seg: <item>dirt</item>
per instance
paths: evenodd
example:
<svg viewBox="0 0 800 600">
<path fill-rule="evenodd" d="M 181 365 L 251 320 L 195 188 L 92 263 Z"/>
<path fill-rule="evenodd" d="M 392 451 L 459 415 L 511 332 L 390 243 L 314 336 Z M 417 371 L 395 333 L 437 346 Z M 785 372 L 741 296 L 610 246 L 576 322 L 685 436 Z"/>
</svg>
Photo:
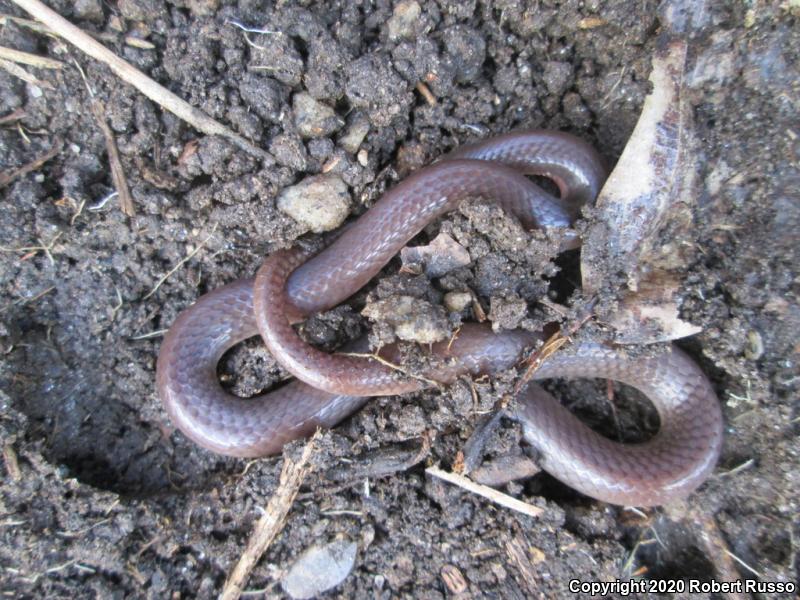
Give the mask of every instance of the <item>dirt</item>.
<svg viewBox="0 0 800 600">
<path fill-rule="evenodd" d="M 667 17 L 678 23 L 677 4 L 623 2 L 461 2 L 413 3 L 279 2 L 192 0 L 103 3 L 57 1 L 52 7 L 177 94 L 270 152 L 275 160 L 260 161 L 220 138 L 205 137 L 119 81 L 109 70 L 63 42 L 6 19 L 0 27 L 0 45 L 55 58 L 65 64 L 57 72 L 25 67 L 50 86 L 27 84 L 0 69 L 0 118 L 20 108 L 25 115 L 0 126 L 0 173 L 20 167 L 59 144 L 58 155 L 0 190 L 0 318 L 3 462 L 0 581 L 7 597 L 215 597 L 277 483 L 281 457 L 250 462 L 211 455 L 174 431 L 155 394 L 155 364 L 161 336 L 179 312 L 208 290 L 254 272 L 263 256 L 290 243 L 306 230 L 276 208 L 277 194 L 307 175 L 333 171 L 350 187 L 355 217 L 401 177 L 470 139 L 526 126 L 568 130 L 591 142 L 612 165 L 632 132 L 649 89 L 650 61 Z M 425 475 L 425 464 L 451 465 L 479 417 L 511 385 L 513 374 L 474 383 L 477 405 L 467 383 L 402 398 L 377 399 L 322 439 L 317 474 L 388 451 L 415 451 L 424 435 L 434 437 L 427 460 L 389 475 L 333 485 L 318 474 L 309 477 L 280 534 L 250 578 L 247 588 L 280 598 L 280 576 L 306 548 L 342 537 L 359 542 L 355 568 L 329 596 L 445 598 L 454 567 L 466 583 L 465 597 L 569 597 L 569 579 L 710 577 L 726 553 L 707 551 L 690 514 L 711 516 L 745 579 L 796 581 L 800 575 L 798 360 L 800 321 L 797 234 L 800 218 L 800 131 L 797 127 L 800 38 L 795 3 L 698 4 L 684 25 L 692 56 L 690 95 L 701 185 L 692 212 L 694 259 L 684 267 L 680 314 L 703 331 L 681 342 L 714 382 L 727 422 L 723 454 L 714 476 L 682 506 L 639 513 L 584 498 L 543 473 L 504 490 L 544 510 L 537 520 L 505 509 Z M 555 259 L 538 233 L 516 245 L 519 226 L 488 208 L 472 203 L 425 232 L 421 244 L 443 230 L 469 250 L 471 264 L 439 279 L 398 273 L 399 261 L 350 305 L 312 319 L 306 335 L 329 349 L 371 327 L 359 313 L 365 302 L 399 294 L 421 299 L 439 313 L 443 294 L 468 285 L 491 320 L 504 327 L 535 327 L 554 317 L 537 299 L 569 302 L 579 276 L 575 255 Z M 600 430 L 629 441 L 654 431 L 653 415 L 623 389 L 616 419 L 601 381 L 551 385 L 565 403 Z M 287 377 L 255 339 L 223 360 L 222 375 L 239 395 L 252 395 Z M 104 136 L 89 108 L 99 100 L 118 144 L 137 214 L 125 218 L 114 196 Z M 300 135 L 294 113 L 300 91 L 336 111 L 322 128 Z M 519 429 L 506 422 L 487 447 L 494 457 L 517 451 Z M 0 1 L 0 13 L 25 16 L 7 1 Z M 453 329 L 473 311 L 449 317 Z M 139 48 L 125 41 L 129 35 L 150 43 Z M 424 81 L 436 104 L 414 86 Z M 392 334 L 382 322 L 372 339 Z M 246 33 L 237 23 L 266 32 Z"/>
</svg>

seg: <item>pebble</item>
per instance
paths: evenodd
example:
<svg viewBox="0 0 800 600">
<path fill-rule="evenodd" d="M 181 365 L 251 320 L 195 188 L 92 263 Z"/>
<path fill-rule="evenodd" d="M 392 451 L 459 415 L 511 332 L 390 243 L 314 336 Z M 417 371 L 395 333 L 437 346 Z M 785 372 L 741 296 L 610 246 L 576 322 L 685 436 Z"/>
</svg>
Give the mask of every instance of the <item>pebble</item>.
<svg viewBox="0 0 800 600">
<path fill-rule="evenodd" d="M 341 225 L 349 213 L 351 202 L 350 194 L 346 183 L 336 174 L 329 173 L 305 178 L 303 181 L 282 191 L 276 201 L 278 209 L 285 213 L 302 225 L 306 227 L 306 231 L 320 233 L 333 230 Z"/>
<path fill-rule="evenodd" d="M 283 590 L 293 599 L 300 600 L 312 598 L 340 584 L 349 574 L 353 569 L 357 552 L 357 544 L 347 539 L 342 539 L 320 546 L 313 546 L 305 551 L 295 562 L 281 582 Z"/>
<path fill-rule="evenodd" d="M 401 38 L 412 38 L 414 35 L 414 25 L 421 13 L 421 8 L 418 2 L 413 0 L 409 1 L 401 1 L 395 7 L 392 16 L 387 22 L 387 26 L 388 36 L 390 40 L 395 41 Z"/>
<path fill-rule="evenodd" d="M 294 121 L 298 131 L 305 138 L 316 138 L 328 136 L 343 127 L 344 122 L 331 107 L 318 101 L 307 93 L 301 92 L 294 95 L 293 102 Z"/>
<path fill-rule="evenodd" d="M 425 300 L 407 295 L 399 295 L 373 302 L 369 302 L 363 310 L 362 314 L 372 319 L 384 322 L 392 326 L 397 337 L 402 340 L 425 344 L 433 343 L 448 338 L 451 332 L 448 321 L 442 307 L 436 306 Z"/>
<path fill-rule="evenodd" d="M 472 303 L 472 295 L 468 292 L 459 292 L 453 291 L 445 294 L 443 300 L 446 309 L 451 312 L 460 312 L 469 307 Z"/>
<path fill-rule="evenodd" d="M 369 118 L 362 112 L 357 112 L 350 118 L 350 122 L 345 132 L 339 140 L 339 144 L 348 152 L 355 154 L 359 149 L 370 128 Z"/>
<path fill-rule="evenodd" d="M 98 0 L 76 0 L 73 5 L 73 12 L 75 17 L 81 20 L 91 21 L 97 23 L 102 23 L 103 17 L 104 16 L 101 4 Z"/>
</svg>

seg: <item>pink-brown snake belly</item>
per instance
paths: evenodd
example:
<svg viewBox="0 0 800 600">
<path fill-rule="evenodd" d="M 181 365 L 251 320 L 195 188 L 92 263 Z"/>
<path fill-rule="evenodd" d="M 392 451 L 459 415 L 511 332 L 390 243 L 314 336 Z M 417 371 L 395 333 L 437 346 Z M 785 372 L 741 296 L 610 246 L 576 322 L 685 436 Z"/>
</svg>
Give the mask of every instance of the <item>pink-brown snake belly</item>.
<svg viewBox="0 0 800 600">
<path fill-rule="evenodd" d="M 455 207 L 466 197 L 483 196 L 499 203 L 528 227 L 539 226 L 561 237 L 562 247 L 574 247 L 578 239 L 568 227 L 579 206 L 595 198 L 606 175 L 601 161 L 592 148 L 568 134 L 534 131 L 511 133 L 457 150 L 447 159 L 419 171 L 390 190 L 330 246 L 309 260 L 299 250 L 279 251 L 267 259 L 255 279 L 240 280 L 205 295 L 178 317 L 166 336 L 158 358 L 157 381 L 159 394 L 173 422 L 191 439 L 214 452 L 235 456 L 261 456 L 279 452 L 286 442 L 309 434 L 317 427 L 331 427 L 360 408 L 369 396 L 406 393 L 426 387 L 425 379 L 404 377 L 378 361 L 348 355 L 323 353 L 304 343 L 290 323 L 311 313 L 332 308 L 359 290 L 412 238 L 432 220 Z M 512 416 L 522 423 L 525 440 L 538 450 L 542 467 L 565 483 L 590 496 L 620 505 L 657 505 L 689 493 L 706 479 L 716 464 L 722 441 L 722 418 L 719 403 L 709 381 L 692 360 L 677 348 L 655 358 L 629 358 L 619 349 L 583 343 L 549 358 L 535 374 L 535 379 L 589 377 L 613 379 L 638 388 L 655 404 L 662 425 L 654 438 L 644 444 L 620 444 L 596 434 L 534 383 L 522 392 Z M 519 330 L 494 334 L 488 326 L 471 324 L 462 328 L 453 342 L 435 344 L 432 353 L 442 361 L 422 377 L 446 383 L 463 373 L 492 373 L 513 366 L 540 336 Z M 300 380 L 247 401 L 227 393 L 217 380 L 217 364 L 223 353 L 239 342 L 260 332 L 277 361 Z M 562 199 L 554 199 L 522 174 L 549 176 L 558 185 Z M 392 361 L 396 349 L 382 348 L 381 355 Z M 348 350 L 367 350 L 363 342 Z"/>
</svg>

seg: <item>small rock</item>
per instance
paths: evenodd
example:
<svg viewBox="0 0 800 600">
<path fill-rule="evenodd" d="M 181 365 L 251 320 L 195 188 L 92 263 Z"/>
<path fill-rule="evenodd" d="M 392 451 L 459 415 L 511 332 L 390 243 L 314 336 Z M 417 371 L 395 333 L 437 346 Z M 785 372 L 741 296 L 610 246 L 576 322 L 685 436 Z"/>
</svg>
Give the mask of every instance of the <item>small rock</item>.
<svg viewBox="0 0 800 600">
<path fill-rule="evenodd" d="M 414 35 L 414 25 L 421 13 L 421 8 L 418 2 L 413 0 L 409 1 L 401 1 L 395 6 L 392 17 L 388 20 L 387 25 L 388 36 L 390 40 L 395 41 L 401 38 L 412 38 Z"/>
<path fill-rule="evenodd" d="M 750 360 L 758 360 L 764 353 L 764 345 L 762 337 L 758 331 L 754 330 L 750 330 L 747 335 L 747 344 L 744 349 L 745 357 Z"/>
<path fill-rule="evenodd" d="M 76 0 L 73 6 L 73 9 L 75 17 L 81 20 L 91 21 L 97 23 L 102 23 L 104 16 L 101 4 L 98 0 Z"/>
<path fill-rule="evenodd" d="M 304 552 L 293 565 L 281 582 L 283 589 L 292 599 L 299 600 L 312 598 L 340 584 L 349 574 L 352 570 L 354 565 L 357 551 L 357 544 L 347 539 L 341 539 L 322 546 L 313 546 Z"/>
<path fill-rule="evenodd" d="M 196 16 L 206 16 L 213 15 L 218 9 L 220 4 L 220 0 L 188 0 L 187 5 L 191 12 Z"/>
<path fill-rule="evenodd" d="M 301 135 L 306 138 L 326 137 L 341 128 L 344 124 L 343 120 L 338 116 L 332 108 L 318 101 L 305 92 L 296 93 L 293 99 L 294 122 Z"/>
<path fill-rule="evenodd" d="M 413 272 L 418 271 L 412 267 L 418 265 L 423 265 L 427 277 L 439 277 L 457 268 L 468 265 L 470 261 L 470 256 L 467 250 L 446 233 L 440 233 L 428 246 L 406 247 L 401 250 L 401 260 L 404 266 L 408 267 Z"/>
<path fill-rule="evenodd" d="M 384 588 L 386 581 L 385 577 L 379 574 L 374 576 L 373 582 L 373 586 L 376 591 L 380 591 Z"/>
<path fill-rule="evenodd" d="M 469 307 L 472 303 L 472 295 L 468 292 L 457 292 L 453 291 L 445 294 L 443 300 L 446 309 L 451 312 L 460 312 Z"/>
<path fill-rule="evenodd" d="M 341 225 L 349 213 L 351 200 L 347 185 L 337 174 L 324 174 L 308 177 L 299 183 L 284 190 L 277 198 L 277 207 L 296 221 L 315 233 L 319 233 L 335 229 Z"/>
<path fill-rule="evenodd" d="M 350 118 L 350 122 L 344 134 L 339 140 L 339 144 L 348 152 L 355 154 L 359 149 L 370 128 L 369 118 L 362 112 L 356 112 Z"/>
<path fill-rule="evenodd" d="M 425 300 L 405 295 L 399 295 L 368 303 L 361 314 L 374 320 L 386 323 L 392 327 L 397 337 L 403 340 L 425 344 L 432 343 L 446 339 L 451 334 L 447 318 L 441 306 L 436 306 Z"/>
</svg>

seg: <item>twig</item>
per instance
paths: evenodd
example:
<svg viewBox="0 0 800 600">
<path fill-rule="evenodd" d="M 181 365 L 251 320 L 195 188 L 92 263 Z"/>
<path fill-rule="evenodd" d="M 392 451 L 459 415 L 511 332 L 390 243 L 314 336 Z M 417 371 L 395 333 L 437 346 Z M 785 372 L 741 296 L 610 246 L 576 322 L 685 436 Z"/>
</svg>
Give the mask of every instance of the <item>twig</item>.
<svg viewBox="0 0 800 600">
<path fill-rule="evenodd" d="M 61 144 L 60 140 L 55 140 L 50 150 L 49 150 L 31 162 L 17 169 L 7 173 L 0 173 L 0 188 L 4 187 L 16 179 L 29 173 L 37 170 L 48 161 L 55 157 L 61 151 Z"/>
<path fill-rule="evenodd" d="M 23 306 L 29 304 L 38 300 L 46 295 L 55 289 L 55 286 L 51 286 L 38 293 L 34 296 L 30 298 L 21 298 L 15 301 L 15 304 L 21 305 Z"/>
<path fill-rule="evenodd" d="M 431 379 L 418 375 L 413 374 L 399 365 L 396 364 L 381 357 L 376 353 L 343 352 L 338 354 L 351 357 L 372 359 L 389 368 L 411 378 L 416 379 L 434 387 L 441 388 L 441 383 Z"/>
<path fill-rule="evenodd" d="M 646 532 L 642 531 L 639 538 L 630 553 L 622 568 L 622 572 L 625 577 L 630 577 L 632 574 L 631 568 L 632 570 L 634 563 L 639 548 L 650 545 L 658 541 L 654 538 L 643 539 Z"/>
<path fill-rule="evenodd" d="M 128 338 L 129 340 L 134 341 L 144 340 L 162 336 L 169 330 L 167 329 L 160 329 L 154 331 L 139 335 Z"/>
<path fill-rule="evenodd" d="M 103 134 L 106 146 L 112 178 L 115 188 L 115 194 L 119 197 L 120 207 L 125 215 L 129 217 L 135 216 L 135 209 L 123 167 L 114 135 L 105 118 L 105 107 L 100 100 L 96 98 L 94 93 L 83 70 L 76 60 L 74 63 L 79 72 L 89 95 L 92 112 Z"/>
<path fill-rule="evenodd" d="M 415 88 L 423 97 L 430 106 L 437 106 L 437 100 L 431 91 L 425 83 L 421 81 L 418 81 Z"/>
<path fill-rule="evenodd" d="M 719 478 L 735 475 L 742 471 L 746 470 L 755 464 L 755 459 L 751 458 L 737 466 L 727 471 L 722 472 L 716 475 Z"/>
<path fill-rule="evenodd" d="M 41 34 L 51 34 L 50 30 L 45 26 L 34 21 L 6 14 L 2 14 L 0 17 L 0 26 L 6 25 L 8 22 L 12 22 L 20 26 L 25 27 Z"/>
<path fill-rule="evenodd" d="M 526 360 L 528 367 L 519 381 L 515 384 L 513 392 L 515 396 L 530 382 L 536 372 L 546 360 L 572 339 L 570 337 L 581 328 L 592 316 L 595 303 L 595 299 L 592 299 L 587 305 L 583 315 L 572 325 L 564 331 L 558 331 L 547 339 L 541 348 L 536 351 Z"/>
<path fill-rule="evenodd" d="M 519 579 L 526 589 L 529 598 L 545 598 L 538 585 L 538 569 L 534 567 L 529 557 L 527 548 L 529 545 L 518 535 L 505 543 L 506 553 L 512 564 L 515 565 L 521 577 Z"/>
<path fill-rule="evenodd" d="M 315 444 L 319 437 L 318 432 L 306 443 L 298 462 L 286 457 L 280 476 L 279 485 L 257 523 L 246 548 L 225 584 L 219 600 L 235 600 L 239 598 L 254 566 L 266 551 L 283 526 L 285 518 L 292 506 L 300 486 L 311 469 L 308 462 L 314 450 Z"/>
<path fill-rule="evenodd" d="M 4 125 L 10 123 L 23 119 L 26 115 L 26 111 L 22 108 L 18 108 L 10 113 L 4 116 L 0 117 L 0 125 Z"/>
<path fill-rule="evenodd" d="M 166 273 L 160 278 L 152 290 L 142 298 L 144 300 L 152 296 L 166 280 L 199 252 L 208 242 L 213 236 L 216 230 L 217 225 L 215 224 L 209 236 L 204 240 L 192 251 L 188 255 L 182 259 Z"/>
<path fill-rule="evenodd" d="M 2 58 L 19 64 L 23 64 L 37 68 L 50 69 L 62 69 L 65 64 L 60 61 L 25 52 L 20 51 L 2 46 L 0 46 L 0 58 Z"/>
<path fill-rule="evenodd" d="M 258 158 L 271 161 L 270 154 L 255 146 L 224 125 L 211 118 L 202 111 L 194 107 L 171 92 L 119 57 L 80 29 L 38 0 L 11 0 L 17 5 L 76 47 L 93 58 L 107 65 L 120 78 L 133 86 L 150 99 L 207 135 L 219 135 L 225 137 L 241 149 Z"/>
<path fill-rule="evenodd" d="M 7 472 L 13 481 L 17 481 L 21 480 L 22 476 L 18 461 L 17 455 L 11 443 L 7 442 L 3 447 L 3 453 L 2 451 L 5 466 Z"/>
<path fill-rule="evenodd" d="M 129 35 L 124 38 L 127 45 L 137 48 L 147 50 L 151 50 L 155 49 L 155 45 L 149 41 L 136 37 L 132 35 Z"/>
<path fill-rule="evenodd" d="M 102 103 L 96 99 L 91 100 L 92 111 L 104 136 L 112 178 L 115 188 L 119 194 L 120 207 L 125 215 L 131 217 L 135 216 L 135 210 L 132 198 L 122 165 L 115 138 L 113 133 L 104 116 L 105 109 Z"/>
<path fill-rule="evenodd" d="M 757 576 L 761 577 L 761 575 L 740 559 L 731 553 L 721 533 L 714 517 L 702 512 L 698 509 L 692 509 L 688 515 L 693 524 L 699 528 L 698 538 L 705 555 L 713 564 L 718 580 L 734 581 L 741 579 L 733 562 L 732 558 L 750 570 L 755 572 Z M 743 600 L 748 597 L 742 593 L 729 592 L 726 596 L 732 600 Z"/>
<path fill-rule="evenodd" d="M 489 439 L 500 423 L 501 418 L 505 415 L 505 410 L 510 400 L 509 395 L 504 395 L 495 405 L 489 413 L 482 416 L 479 420 L 477 425 L 459 453 L 454 470 L 461 475 L 466 475 L 478 468 L 484 456 L 484 449 Z"/>
<path fill-rule="evenodd" d="M 726 549 L 726 553 L 729 557 L 733 559 L 739 564 L 752 573 L 758 577 L 763 579 L 764 575 L 748 564 L 742 559 L 736 555 L 731 552 L 730 550 Z"/>
<path fill-rule="evenodd" d="M 23 68 L 11 61 L 0 58 L 0 68 L 6 71 L 13 76 L 27 83 L 38 86 L 43 89 L 53 90 L 54 86 L 48 82 L 39 79 L 29 73 Z"/>
<path fill-rule="evenodd" d="M 426 473 L 460 487 L 470 492 L 485 498 L 499 505 L 532 517 L 538 517 L 545 511 L 541 508 L 537 507 L 519 500 L 490 487 L 476 483 L 464 476 L 453 473 L 447 472 L 435 466 L 431 466 L 426 469 Z"/>
<path fill-rule="evenodd" d="M 38 240 L 40 245 L 36 246 L 32 246 L 12 248 L 0 246 L 0 252 L 19 252 L 32 253 L 25 256 L 23 260 L 39 252 L 44 252 L 51 264 L 55 264 L 52 254 L 52 250 L 56 242 L 60 237 L 62 233 L 57 233 L 48 244 L 44 244 L 41 240 Z"/>
</svg>

